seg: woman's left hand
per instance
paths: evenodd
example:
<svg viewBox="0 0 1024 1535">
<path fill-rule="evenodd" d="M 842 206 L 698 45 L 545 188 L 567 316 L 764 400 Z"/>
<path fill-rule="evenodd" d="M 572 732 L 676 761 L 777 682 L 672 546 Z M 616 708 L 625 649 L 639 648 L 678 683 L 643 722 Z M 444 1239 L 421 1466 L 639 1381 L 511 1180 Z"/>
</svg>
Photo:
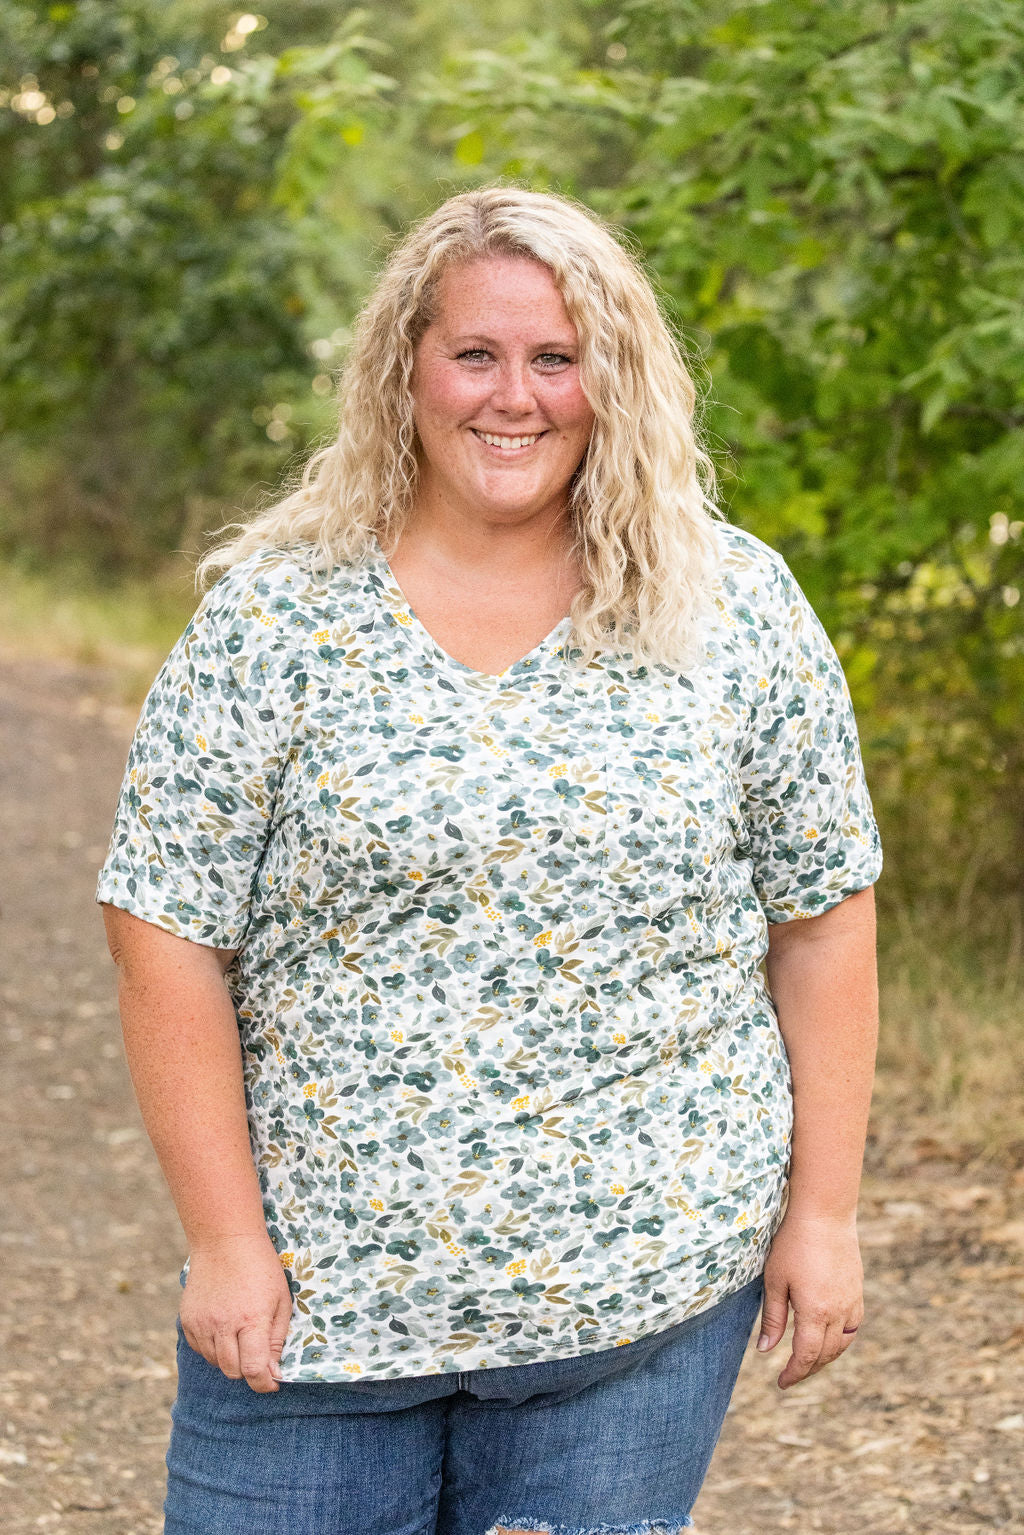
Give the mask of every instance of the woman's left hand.
<svg viewBox="0 0 1024 1535">
<path fill-rule="evenodd" d="M 779 1388 L 786 1389 L 832 1362 L 848 1349 L 863 1318 L 863 1273 L 854 1217 L 847 1219 L 801 1214 L 790 1206 L 775 1236 L 764 1273 L 764 1297 L 758 1351 L 768 1351 L 777 1345 L 786 1331 L 789 1306 L 793 1308 L 795 1321 L 791 1354 L 778 1378 Z"/>
</svg>

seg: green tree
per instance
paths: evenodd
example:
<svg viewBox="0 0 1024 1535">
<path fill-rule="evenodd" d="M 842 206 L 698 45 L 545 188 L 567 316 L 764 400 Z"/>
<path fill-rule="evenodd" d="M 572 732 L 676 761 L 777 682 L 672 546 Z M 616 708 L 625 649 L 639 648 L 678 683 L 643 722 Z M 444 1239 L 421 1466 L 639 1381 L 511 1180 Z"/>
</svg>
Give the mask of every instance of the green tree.
<svg viewBox="0 0 1024 1535">
<path fill-rule="evenodd" d="M 212 3 L 86 0 L 59 5 L 13 0 L 0 13 L 0 148 L 12 170 L 0 198 L 0 418 L 8 454 L 0 478 L 0 546 L 34 558 L 72 555 L 123 570 L 190 542 L 256 485 L 268 490 L 316 436 L 330 428 L 330 376 L 382 246 L 397 228 L 430 205 L 446 172 L 465 185 L 479 176 L 472 143 L 445 103 L 443 52 L 453 41 L 469 47 L 532 10 L 496 0 L 488 7 L 417 3 L 344 12 L 324 0 L 268 5 L 266 17 Z"/>
<path fill-rule="evenodd" d="M 981 0 L 967 11 L 939 0 L 847 5 L 840 0 L 683 7 L 633 0 L 619 34 L 646 64 L 656 90 L 647 133 L 627 185 L 612 201 L 637 232 L 686 325 L 704 335 L 717 398 L 709 419 L 740 467 L 731 498 L 737 515 L 787 552 L 846 653 L 847 666 L 872 712 L 870 745 L 884 754 L 893 796 L 936 812 L 935 780 L 945 784 L 951 815 L 1006 878 L 1024 853 L 1024 631 L 1021 624 L 1024 440 L 1024 14 L 1012 0 Z M 974 811 L 990 813 L 1006 792 L 1009 815 L 991 839 Z"/>
<path fill-rule="evenodd" d="M 238 32 L 221 6 L 159 6 L 144 0 L 114 6 L 84 0 L 78 5 L 8 5 L 0 18 L 0 54 L 5 61 L 1 148 L 12 166 L 0 252 L 0 414 L 7 443 L 5 542 L 52 555 L 96 551 L 120 566 L 175 547 L 254 480 L 277 479 L 284 459 L 320 421 L 309 385 L 316 368 L 308 353 L 301 231 L 287 216 L 277 195 L 276 165 L 306 107 L 287 60 L 259 46 L 265 19 L 247 13 Z M 354 95 L 380 88 L 353 33 L 334 45 Z M 291 6 L 292 36 L 324 29 L 325 7 Z"/>
</svg>

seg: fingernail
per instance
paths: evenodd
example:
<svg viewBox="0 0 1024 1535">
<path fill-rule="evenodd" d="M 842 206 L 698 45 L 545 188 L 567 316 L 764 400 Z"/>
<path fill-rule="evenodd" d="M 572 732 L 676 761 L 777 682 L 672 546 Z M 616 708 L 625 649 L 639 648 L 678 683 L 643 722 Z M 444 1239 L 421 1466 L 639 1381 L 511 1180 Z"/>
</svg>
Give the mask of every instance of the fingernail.
<svg viewBox="0 0 1024 1535">
<path fill-rule="evenodd" d="M 767 1350 L 770 1344 L 770 1339 L 769 1334 L 762 1332 L 757 1341 L 756 1347 L 758 1351 L 763 1351 Z"/>
</svg>

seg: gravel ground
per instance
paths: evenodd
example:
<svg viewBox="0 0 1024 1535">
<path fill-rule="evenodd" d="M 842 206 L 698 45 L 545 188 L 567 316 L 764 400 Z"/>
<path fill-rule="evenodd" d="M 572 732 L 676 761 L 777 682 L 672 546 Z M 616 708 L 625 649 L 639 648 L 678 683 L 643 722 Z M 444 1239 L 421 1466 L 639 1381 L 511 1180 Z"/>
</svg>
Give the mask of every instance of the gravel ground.
<svg viewBox="0 0 1024 1535">
<path fill-rule="evenodd" d="M 8 1535 L 45 1529 L 99 1535 L 149 1535 L 162 1529 L 163 1463 L 174 1384 L 174 1324 L 183 1242 L 169 1197 L 140 1123 L 121 1051 L 110 967 L 92 894 L 134 717 L 114 703 L 114 679 L 99 671 L 6 657 L 0 686 L 0 833 L 5 856 L 1 907 L 4 1091 L 0 1104 L 5 1207 L 1 1230 L 5 1277 L 0 1296 L 0 1528 Z M 701 1535 L 752 1535 L 793 1530 L 848 1535 L 956 1535 L 1024 1529 L 1024 1175 L 1008 1153 L 1003 1166 L 976 1160 L 937 1126 L 906 1115 L 889 1083 L 872 1127 L 861 1227 L 868 1275 L 868 1317 L 857 1343 L 839 1364 L 784 1394 L 773 1385 L 783 1359 L 748 1353 L 715 1461 L 695 1514 Z"/>
</svg>

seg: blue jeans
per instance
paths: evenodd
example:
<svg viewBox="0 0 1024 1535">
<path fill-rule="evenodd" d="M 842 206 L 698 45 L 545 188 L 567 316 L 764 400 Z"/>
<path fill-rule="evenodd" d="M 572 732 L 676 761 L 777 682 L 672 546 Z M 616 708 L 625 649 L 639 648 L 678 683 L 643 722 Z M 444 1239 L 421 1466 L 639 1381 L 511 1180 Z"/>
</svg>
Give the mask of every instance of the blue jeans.
<svg viewBox="0 0 1024 1535">
<path fill-rule="evenodd" d="M 244 1380 L 229 1380 L 191 1349 L 178 1329 L 179 1384 L 169 1453 L 165 1535 L 492 1535 L 496 1525 L 570 1535 L 671 1535 L 686 1527 L 719 1435 L 762 1292 L 760 1277 L 718 1304 L 667 1330 L 609 1350 L 541 1363 L 375 1381 L 282 1384 L 277 1393 L 255 1394 Z"/>
</svg>

